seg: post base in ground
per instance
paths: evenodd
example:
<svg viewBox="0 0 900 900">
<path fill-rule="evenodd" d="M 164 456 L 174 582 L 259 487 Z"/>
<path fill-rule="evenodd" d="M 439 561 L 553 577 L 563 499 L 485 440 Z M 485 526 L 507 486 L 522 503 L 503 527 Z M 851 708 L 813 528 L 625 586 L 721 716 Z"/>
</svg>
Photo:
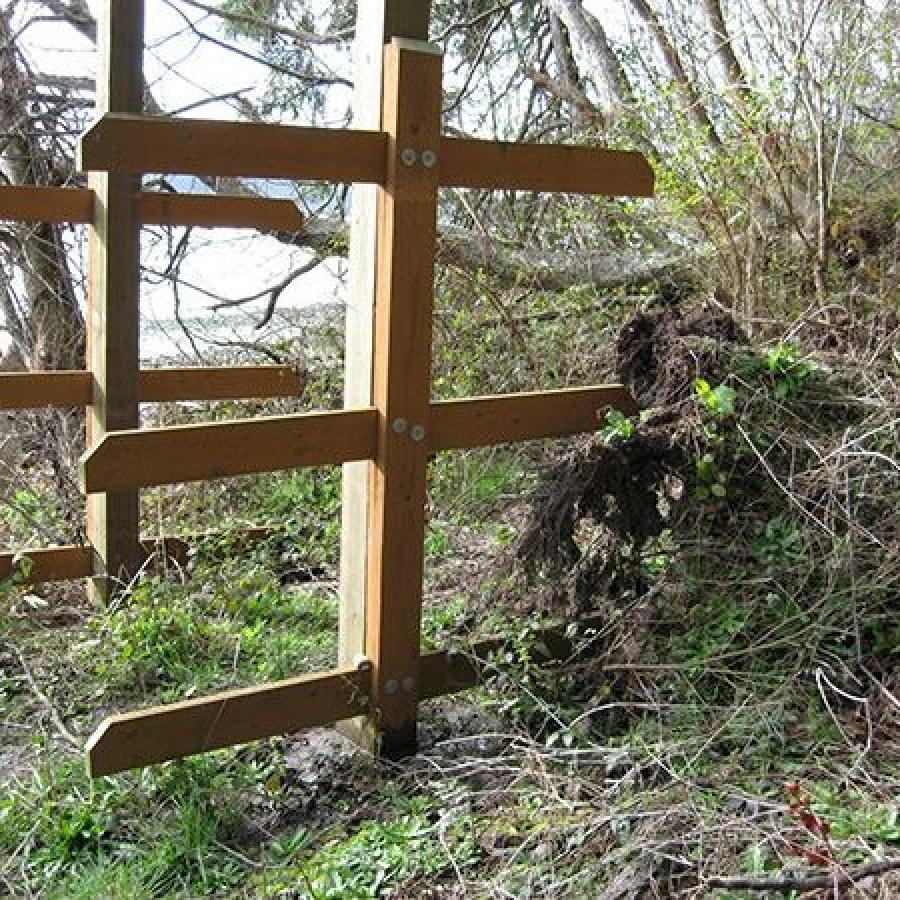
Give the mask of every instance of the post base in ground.
<svg viewBox="0 0 900 900">
<path fill-rule="evenodd" d="M 418 735 L 417 722 L 413 720 L 398 728 L 379 728 L 373 719 L 360 717 L 338 723 L 336 727 L 339 733 L 370 755 L 391 760 L 399 760 L 415 755 L 418 748 Z"/>
</svg>

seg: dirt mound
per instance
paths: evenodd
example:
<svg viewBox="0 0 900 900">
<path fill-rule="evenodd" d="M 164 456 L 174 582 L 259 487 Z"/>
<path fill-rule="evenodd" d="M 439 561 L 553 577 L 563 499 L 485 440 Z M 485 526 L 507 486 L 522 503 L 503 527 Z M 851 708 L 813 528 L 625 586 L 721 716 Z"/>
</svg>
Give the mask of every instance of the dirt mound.
<svg viewBox="0 0 900 900">
<path fill-rule="evenodd" d="M 646 543 L 663 532 L 682 496 L 691 452 L 685 437 L 689 429 L 687 402 L 693 398 L 693 380 L 700 376 L 714 381 L 725 376 L 730 361 L 748 340 L 730 315 L 703 307 L 683 314 L 677 305 L 663 305 L 635 315 L 622 327 L 615 349 L 618 374 L 643 408 L 650 411 L 626 438 L 605 439 L 599 435 L 558 462 L 544 476 L 532 504 L 531 515 L 519 545 L 518 554 L 528 570 L 552 576 L 550 594 L 541 601 L 554 607 L 567 606 L 570 612 L 582 612 L 599 594 L 633 596 L 642 592 L 640 571 L 635 562 Z"/>
<path fill-rule="evenodd" d="M 691 396 L 693 380 L 700 376 L 711 379 L 724 375 L 728 360 L 733 357 L 736 347 L 749 344 L 747 337 L 731 316 L 719 310 L 703 307 L 682 315 L 677 305 L 663 305 L 635 315 L 624 324 L 616 344 L 616 369 L 622 381 L 628 386 L 639 405 L 644 408 L 671 406 Z"/>
</svg>

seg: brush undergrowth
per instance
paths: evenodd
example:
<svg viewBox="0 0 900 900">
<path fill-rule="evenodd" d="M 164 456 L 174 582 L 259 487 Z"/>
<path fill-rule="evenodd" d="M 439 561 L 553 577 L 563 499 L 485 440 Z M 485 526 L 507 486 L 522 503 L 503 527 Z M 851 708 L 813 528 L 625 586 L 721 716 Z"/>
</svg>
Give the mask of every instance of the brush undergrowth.
<svg viewBox="0 0 900 900">
<path fill-rule="evenodd" d="M 900 737 L 897 516 L 900 501 L 897 360 L 889 354 L 861 359 L 804 351 L 796 341 L 775 341 L 757 353 L 736 353 L 725 372 L 697 373 L 677 426 L 682 466 L 665 481 L 663 529 L 642 544 L 619 540 L 616 585 L 598 580 L 577 613 L 593 612 L 592 627 L 571 630 L 572 656 L 551 666 L 543 660 L 539 630 L 547 619 L 568 619 L 575 609 L 553 602 L 555 579 L 524 579 L 512 555 L 525 514 L 520 500 L 535 488 L 541 450 L 504 448 L 438 456 L 431 466 L 424 646 L 466 645 L 472 634 L 504 633 L 509 645 L 491 662 L 487 684 L 466 696 L 425 705 L 422 755 L 401 765 L 374 764 L 325 734 L 284 738 L 90 783 L 74 746 L 108 713 L 329 667 L 335 656 L 339 483 L 337 471 L 296 472 L 279 479 L 239 479 L 207 496 L 217 525 L 227 524 L 231 498 L 240 493 L 250 522 L 281 522 L 282 529 L 251 549 L 237 535 L 206 539 L 181 567 L 146 571 L 109 610 L 87 609 L 72 592 L 41 595 L 14 578 L 4 583 L 0 633 L 1 892 L 24 897 L 324 897 L 531 896 L 537 897 L 752 896 L 715 878 L 794 878 L 770 896 L 805 896 L 805 879 L 900 856 Z M 639 439 L 645 422 L 610 416 L 593 439 L 608 447 Z M 196 505 L 198 493 L 151 496 L 144 512 L 157 523 Z M 606 545 L 595 521 L 583 520 L 573 534 L 584 561 Z M 866 896 L 895 897 L 899 882 L 890 873 L 865 883 Z"/>
</svg>

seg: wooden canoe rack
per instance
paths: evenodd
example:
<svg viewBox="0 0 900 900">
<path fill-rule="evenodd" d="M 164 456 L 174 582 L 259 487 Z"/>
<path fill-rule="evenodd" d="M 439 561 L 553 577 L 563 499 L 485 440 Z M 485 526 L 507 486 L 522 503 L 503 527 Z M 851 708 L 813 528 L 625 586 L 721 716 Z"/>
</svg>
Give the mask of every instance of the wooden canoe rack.
<svg viewBox="0 0 900 900">
<path fill-rule="evenodd" d="M 467 661 L 455 653 L 420 654 L 427 459 L 442 450 L 572 435 L 595 430 L 609 407 L 634 413 L 634 402 L 621 384 L 437 402 L 431 400 L 432 323 L 438 189 L 442 186 L 579 193 L 612 196 L 651 196 L 653 172 L 640 154 L 569 146 L 520 145 L 441 136 L 442 58 L 436 46 L 399 38 L 384 45 L 380 130 L 338 130 L 156 118 L 134 115 L 140 104 L 142 25 L 135 4 L 107 0 L 105 57 L 100 65 L 100 118 L 82 137 L 79 158 L 94 193 L 92 215 L 84 197 L 72 197 L 69 215 L 84 214 L 90 223 L 93 416 L 88 450 L 82 462 L 82 484 L 94 502 L 88 519 L 97 577 L 127 566 L 137 540 L 131 532 L 112 534 L 117 517 L 129 517 L 139 487 L 306 466 L 364 461 L 367 484 L 365 547 L 357 547 L 366 569 L 360 588 L 342 595 L 342 628 L 355 628 L 360 654 L 333 670 L 107 718 L 86 745 L 90 773 L 103 775 L 317 725 L 353 720 L 353 737 L 371 751 L 395 757 L 415 751 L 419 701 L 471 686 L 477 676 L 479 650 Z M 158 429 L 138 429 L 133 412 L 141 386 L 115 381 L 133 335 L 138 272 L 135 239 L 141 218 L 161 214 L 139 194 L 139 176 L 145 173 L 320 179 L 377 185 L 377 244 L 374 256 L 374 308 L 370 403 L 337 411 Z M 65 390 L 84 392 L 85 386 L 73 377 Z"/>
</svg>

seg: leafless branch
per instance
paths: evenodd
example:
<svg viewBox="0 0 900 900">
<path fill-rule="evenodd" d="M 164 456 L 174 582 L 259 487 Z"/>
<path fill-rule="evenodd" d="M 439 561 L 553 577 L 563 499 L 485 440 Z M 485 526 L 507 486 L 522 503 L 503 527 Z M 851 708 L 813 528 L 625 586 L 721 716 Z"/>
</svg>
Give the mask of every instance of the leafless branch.
<svg viewBox="0 0 900 900">
<path fill-rule="evenodd" d="M 725 877 L 713 876 L 704 880 L 704 885 L 709 888 L 720 888 L 728 890 L 772 891 L 811 890 L 822 888 L 839 888 L 858 883 L 863 879 L 877 877 L 900 869 L 900 858 L 883 860 L 853 869 L 832 871 L 815 875 L 787 875 L 769 878 L 738 877 Z"/>
</svg>

